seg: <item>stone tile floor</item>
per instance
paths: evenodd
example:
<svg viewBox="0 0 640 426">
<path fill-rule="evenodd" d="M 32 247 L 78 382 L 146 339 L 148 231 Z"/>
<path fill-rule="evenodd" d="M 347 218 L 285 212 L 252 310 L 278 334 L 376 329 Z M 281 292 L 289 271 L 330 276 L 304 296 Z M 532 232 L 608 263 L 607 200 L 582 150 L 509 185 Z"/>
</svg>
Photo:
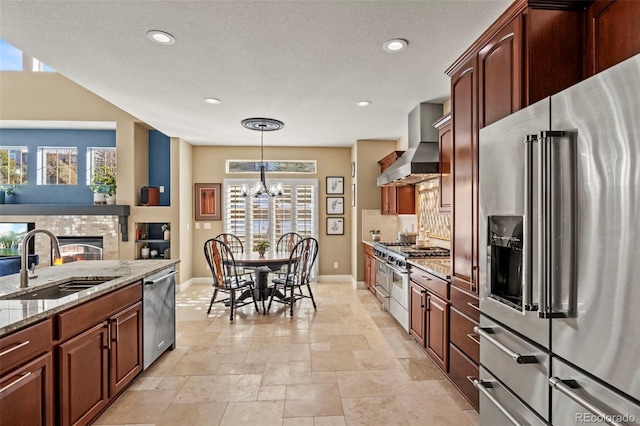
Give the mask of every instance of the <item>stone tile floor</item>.
<svg viewBox="0 0 640 426">
<path fill-rule="evenodd" d="M 355 290 L 350 283 L 318 283 L 311 285 L 318 305 L 316 311 L 308 298 L 298 303 L 291 318 L 285 306 L 276 304 L 266 316 L 256 313 L 251 305 L 240 308 L 233 323 L 229 322 L 228 311 L 222 304 L 216 304 L 210 316 L 206 313 L 212 290 L 209 285 L 193 285 L 177 295 L 177 348 L 166 353 L 144 372 L 94 424 L 99 425 L 383 425 L 418 425 L 423 426 L 478 425 L 478 414 L 390 315 L 380 309 L 375 297 L 368 290 Z"/>
</svg>

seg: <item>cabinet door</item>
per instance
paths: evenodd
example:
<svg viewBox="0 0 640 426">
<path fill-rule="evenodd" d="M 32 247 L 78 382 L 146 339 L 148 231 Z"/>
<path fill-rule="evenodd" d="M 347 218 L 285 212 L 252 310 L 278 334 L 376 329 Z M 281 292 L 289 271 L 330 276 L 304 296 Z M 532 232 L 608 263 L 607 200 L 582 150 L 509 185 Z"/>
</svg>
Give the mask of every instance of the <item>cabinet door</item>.
<svg viewBox="0 0 640 426">
<path fill-rule="evenodd" d="M 395 214 L 415 214 L 415 186 L 411 185 L 403 186 L 394 187 L 396 193 Z"/>
<path fill-rule="evenodd" d="M 425 334 L 426 318 L 425 314 L 426 302 L 426 291 L 420 286 L 410 281 L 410 333 L 419 345 L 423 348 L 425 347 Z"/>
<path fill-rule="evenodd" d="M 477 137 L 478 133 L 477 122 L 476 65 L 478 57 L 474 56 L 467 61 L 452 77 L 453 155 L 453 180 L 452 249 L 452 284 L 471 291 L 476 291 L 475 278 L 475 269 L 477 264 L 475 247 L 477 243 L 477 212 Z"/>
<path fill-rule="evenodd" d="M 53 368 L 52 353 L 48 352 L 25 365 L 7 374 L 0 378 L 0 424 L 16 426 L 54 425 L 53 412 Z"/>
<path fill-rule="evenodd" d="M 142 370 L 142 356 L 143 352 L 142 343 L 142 303 L 139 302 L 128 308 L 109 319 L 111 340 L 111 349 L 109 358 L 110 364 L 109 396 L 112 397 L 125 388 L 128 383 Z"/>
<path fill-rule="evenodd" d="M 439 211 L 447 213 L 451 211 L 453 195 L 452 162 L 453 138 L 451 121 L 439 130 L 439 156 L 441 173 L 440 174 L 440 184 Z"/>
<path fill-rule="evenodd" d="M 60 415 L 60 423 L 64 425 L 87 424 L 106 406 L 108 399 L 108 370 L 109 340 L 108 322 L 103 322 L 58 346 L 60 381 L 59 385 Z"/>
<path fill-rule="evenodd" d="M 519 14 L 503 29 L 490 39 L 478 54 L 479 101 L 479 128 L 484 127 L 522 108 L 523 89 L 522 80 L 523 57 L 522 48 L 523 18 Z"/>
<path fill-rule="evenodd" d="M 638 34 L 638 22 L 640 22 L 640 2 L 636 1 L 616 0 L 598 0 L 587 8 L 587 76 L 591 76 L 635 55 L 640 53 L 640 38 Z"/>
<path fill-rule="evenodd" d="M 385 214 L 393 215 L 398 214 L 397 209 L 397 187 L 386 187 L 387 196 L 386 194 L 387 202 L 386 210 Z"/>
<path fill-rule="evenodd" d="M 448 372 L 449 332 L 448 334 L 449 322 L 449 310 L 447 302 L 427 292 L 426 303 L 426 338 L 425 340 L 427 352 L 433 360 L 443 371 Z"/>
</svg>

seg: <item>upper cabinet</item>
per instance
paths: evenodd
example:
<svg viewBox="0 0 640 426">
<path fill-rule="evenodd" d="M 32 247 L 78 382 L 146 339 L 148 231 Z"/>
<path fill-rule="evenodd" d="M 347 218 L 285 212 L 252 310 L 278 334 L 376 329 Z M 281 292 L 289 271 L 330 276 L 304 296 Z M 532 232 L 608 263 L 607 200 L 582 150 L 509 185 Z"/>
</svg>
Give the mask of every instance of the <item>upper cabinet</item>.
<svg viewBox="0 0 640 426">
<path fill-rule="evenodd" d="M 628 58 L 640 53 L 640 37 L 638 27 L 640 20 L 640 2 L 636 1 L 616 0 L 597 0 L 587 8 L 586 30 L 587 64 L 586 68 L 587 76 L 591 76 L 608 68 Z"/>
<path fill-rule="evenodd" d="M 451 209 L 453 195 L 452 168 L 452 157 L 453 143 L 451 119 L 451 114 L 448 114 L 433 124 L 438 129 L 439 151 L 440 177 L 438 209 L 442 213 L 449 213 Z"/>
<path fill-rule="evenodd" d="M 381 187 L 381 214 L 393 215 L 402 214 L 415 214 L 415 188 L 410 184 L 405 186 L 385 186 Z M 381 167 L 381 172 L 383 172 L 397 160 L 403 153 L 403 151 L 395 151 L 378 161 Z"/>
</svg>

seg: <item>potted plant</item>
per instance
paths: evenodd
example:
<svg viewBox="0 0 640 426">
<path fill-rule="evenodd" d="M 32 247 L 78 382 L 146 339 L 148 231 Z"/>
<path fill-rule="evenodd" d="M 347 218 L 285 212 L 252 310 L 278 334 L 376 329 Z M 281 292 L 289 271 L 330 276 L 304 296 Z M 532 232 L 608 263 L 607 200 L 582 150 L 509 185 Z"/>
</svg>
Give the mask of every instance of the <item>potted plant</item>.
<svg viewBox="0 0 640 426">
<path fill-rule="evenodd" d="M 380 241 L 380 230 L 370 230 L 370 231 L 372 238 L 373 241 Z"/>
<path fill-rule="evenodd" d="M 15 185 L 11 184 L 3 184 L 5 185 L 0 185 L 0 204 L 5 204 L 6 198 L 6 196 L 11 196 L 15 191 Z"/>
<path fill-rule="evenodd" d="M 94 194 L 94 204 L 115 204 L 116 180 L 115 170 L 111 167 L 107 165 L 104 165 L 94 170 L 92 175 L 90 187 Z"/>
<path fill-rule="evenodd" d="M 254 247 L 254 251 L 256 251 L 262 256 L 263 256 L 265 252 L 270 246 L 270 242 L 265 240 L 262 240 L 255 243 Z"/>
<path fill-rule="evenodd" d="M 163 239 L 166 240 L 170 240 L 170 225 L 167 223 L 166 223 L 161 226 L 161 230 L 163 231 Z"/>
</svg>

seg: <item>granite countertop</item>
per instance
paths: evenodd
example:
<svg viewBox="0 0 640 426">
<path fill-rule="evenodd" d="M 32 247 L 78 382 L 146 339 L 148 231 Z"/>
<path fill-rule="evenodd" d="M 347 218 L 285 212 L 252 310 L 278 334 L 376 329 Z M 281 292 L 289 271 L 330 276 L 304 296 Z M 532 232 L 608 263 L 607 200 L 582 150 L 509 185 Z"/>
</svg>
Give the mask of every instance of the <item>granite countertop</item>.
<svg viewBox="0 0 640 426">
<path fill-rule="evenodd" d="M 29 287 L 21 289 L 19 285 L 19 273 L 0 277 L 0 336 L 49 317 L 57 313 L 125 286 L 180 262 L 179 260 L 102 260 L 100 261 L 82 261 L 69 263 L 59 266 L 41 268 L 36 270 L 38 277 L 29 281 Z M 88 279 L 108 276 L 111 280 L 82 291 L 68 295 L 59 299 L 5 300 L 1 298 L 25 293 L 39 287 L 45 288 L 72 279 Z"/>
<path fill-rule="evenodd" d="M 451 277 L 451 265 L 450 258 L 443 259 L 431 258 L 409 258 L 406 262 L 424 270 L 436 276 L 445 280 L 449 281 Z"/>
</svg>

